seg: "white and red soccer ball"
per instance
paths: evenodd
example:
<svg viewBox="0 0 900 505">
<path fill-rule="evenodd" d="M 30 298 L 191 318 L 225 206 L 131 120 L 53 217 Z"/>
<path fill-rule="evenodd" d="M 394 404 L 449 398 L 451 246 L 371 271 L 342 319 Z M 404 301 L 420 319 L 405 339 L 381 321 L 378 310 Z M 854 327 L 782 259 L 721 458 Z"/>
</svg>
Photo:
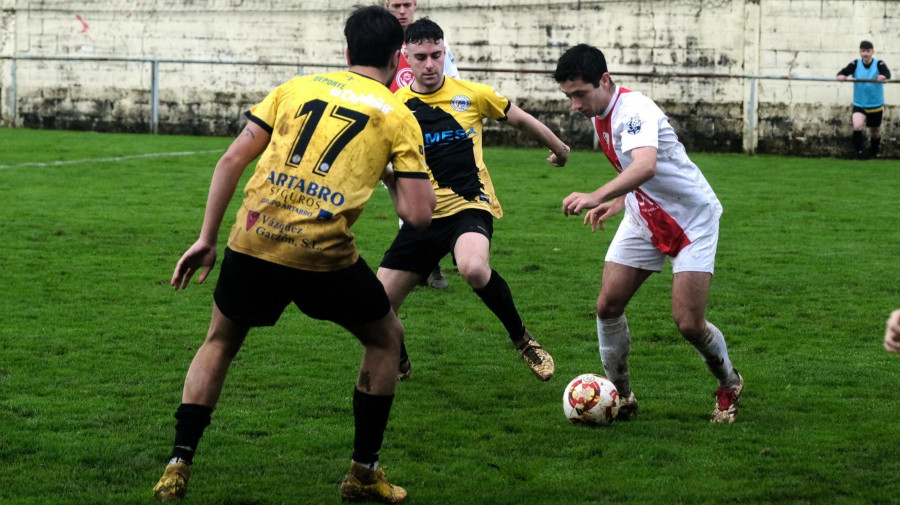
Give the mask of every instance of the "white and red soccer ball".
<svg viewBox="0 0 900 505">
<path fill-rule="evenodd" d="M 613 383 L 603 376 L 592 374 L 583 374 L 573 379 L 566 387 L 564 391 L 562 401 L 564 413 L 570 422 L 574 424 L 582 424 L 595 426 L 600 425 L 608 425 L 616 418 L 620 404 L 618 393 Z"/>
</svg>

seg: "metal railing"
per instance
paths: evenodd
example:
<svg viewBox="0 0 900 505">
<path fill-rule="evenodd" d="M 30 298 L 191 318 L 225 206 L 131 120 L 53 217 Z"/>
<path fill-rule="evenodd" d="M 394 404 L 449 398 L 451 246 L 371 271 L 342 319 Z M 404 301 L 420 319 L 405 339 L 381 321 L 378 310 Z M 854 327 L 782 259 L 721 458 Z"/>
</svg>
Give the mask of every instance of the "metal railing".
<svg viewBox="0 0 900 505">
<path fill-rule="evenodd" d="M 11 84 L 9 94 L 10 115 L 14 124 L 17 117 L 17 73 L 19 60 L 115 62 L 130 63 L 145 63 L 151 65 L 150 133 L 158 133 L 159 119 L 159 69 L 161 64 L 181 64 L 235 65 L 296 67 L 299 75 L 303 75 L 306 67 L 343 69 L 347 66 L 340 64 L 260 61 L 220 60 L 195 60 L 152 58 L 84 57 L 48 56 L 22 56 L 0 57 L 11 60 Z M 734 79 L 749 80 L 750 93 L 747 105 L 744 138 L 745 151 L 754 152 L 757 145 L 757 101 L 758 85 L 760 80 L 812 81 L 838 82 L 835 77 L 806 77 L 739 74 L 685 73 L 613 72 L 616 77 L 651 78 L 655 79 L 676 78 L 703 79 Z M 551 70 L 514 69 L 475 67 L 460 67 L 465 72 L 529 74 L 552 74 Z M 860 80 L 848 79 L 844 82 L 879 82 L 875 80 Z M 882 81 L 891 84 L 899 81 Z"/>
<path fill-rule="evenodd" d="M 79 61 L 133 63 L 149 63 L 151 68 L 150 108 L 151 112 L 150 125 L 151 133 L 158 134 L 159 92 L 160 87 L 159 74 L 160 64 L 194 64 L 227 65 L 269 66 L 296 67 L 299 75 L 305 74 L 304 67 L 329 68 L 345 68 L 345 65 L 312 63 L 295 63 L 281 62 L 202 60 L 191 60 L 148 58 L 87 57 L 57 57 L 35 56 L 16 56 L 2 59 L 11 59 L 10 115 L 14 122 L 17 117 L 17 60 L 55 61 Z"/>
</svg>

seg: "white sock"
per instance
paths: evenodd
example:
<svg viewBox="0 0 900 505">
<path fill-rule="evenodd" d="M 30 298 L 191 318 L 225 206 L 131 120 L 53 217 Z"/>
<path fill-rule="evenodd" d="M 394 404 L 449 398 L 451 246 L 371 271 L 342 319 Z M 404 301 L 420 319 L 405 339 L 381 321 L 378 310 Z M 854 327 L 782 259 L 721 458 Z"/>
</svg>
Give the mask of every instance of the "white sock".
<svg viewBox="0 0 900 505">
<path fill-rule="evenodd" d="M 365 467 L 371 471 L 375 471 L 378 467 L 378 461 L 376 460 L 375 462 L 371 463 L 364 463 L 353 461 L 356 463 L 360 465 Z"/>
<path fill-rule="evenodd" d="M 631 337 L 625 313 L 616 318 L 606 319 L 597 318 L 597 327 L 600 353 L 606 376 L 616 387 L 620 396 L 625 397 L 631 395 L 631 390 L 627 360 L 631 344 Z"/>
<path fill-rule="evenodd" d="M 695 348 L 703 358 L 707 366 L 712 373 L 718 380 L 720 386 L 728 386 L 737 384 L 738 379 L 728 355 L 727 346 L 722 332 L 712 324 L 707 321 L 706 326 L 707 332 L 705 345 L 701 344 L 695 344 Z"/>
</svg>

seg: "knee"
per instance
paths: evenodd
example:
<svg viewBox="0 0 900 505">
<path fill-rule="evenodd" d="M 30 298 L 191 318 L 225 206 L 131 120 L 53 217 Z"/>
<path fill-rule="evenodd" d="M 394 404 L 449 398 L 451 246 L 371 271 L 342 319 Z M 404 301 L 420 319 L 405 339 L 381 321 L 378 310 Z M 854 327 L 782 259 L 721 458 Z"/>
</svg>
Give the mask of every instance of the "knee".
<svg viewBox="0 0 900 505">
<path fill-rule="evenodd" d="M 225 331 L 210 328 L 203 346 L 211 350 L 215 350 L 221 357 L 230 361 L 234 359 L 241 347 L 244 338 L 236 338 L 231 334 Z"/>
<path fill-rule="evenodd" d="M 370 346 L 386 350 L 399 349 L 404 337 L 404 328 L 402 323 L 397 317 L 393 317 L 378 331 L 372 332 L 365 338 L 360 338 L 364 346 Z"/>
<path fill-rule="evenodd" d="M 609 299 L 601 294 L 598 298 L 596 307 L 597 315 L 600 319 L 612 319 L 621 316 L 624 312 L 625 308 L 624 304 Z"/>
<path fill-rule="evenodd" d="M 484 287 L 490 280 L 491 274 L 491 270 L 489 266 L 486 262 L 474 261 L 464 261 L 457 264 L 459 273 L 473 289 L 479 289 Z"/>
<path fill-rule="evenodd" d="M 703 344 L 707 337 L 708 332 L 705 318 L 700 318 L 689 316 L 680 316 L 675 315 L 675 322 L 680 332 L 684 338 L 693 344 Z"/>
<path fill-rule="evenodd" d="M 399 348 L 404 339 L 405 329 L 399 318 L 395 318 L 395 322 L 391 324 L 386 334 L 386 345 L 390 347 L 395 347 Z"/>
</svg>

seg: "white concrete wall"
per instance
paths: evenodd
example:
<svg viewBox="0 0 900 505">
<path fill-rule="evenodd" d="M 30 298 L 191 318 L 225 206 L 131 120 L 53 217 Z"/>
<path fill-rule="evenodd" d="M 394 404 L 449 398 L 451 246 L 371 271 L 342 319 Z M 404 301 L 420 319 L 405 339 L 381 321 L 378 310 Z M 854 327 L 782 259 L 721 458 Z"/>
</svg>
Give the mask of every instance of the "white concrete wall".
<svg viewBox="0 0 900 505">
<path fill-rule="evenodd" d="M 526 109 L 545 120 L 575 144 L 590 145 L 588 122 L 566 112 L 567 105 L 548 73 L 566 47 L 585 41 L 604 49 L 616 82 L 652 95 L 668 113 L 691 149 L 738 151 L 758 145 L 759 151 L 817 155 L 845 153 L 848 142 L 851 83 L 759 80 L 755 109 L 750 111 L 751 80 L 743 78 L 686 77 L 693 74 L 831 77 L 858 54 L 858 41 L 868 39 L 900 79 L 900 0 L 581 0 L 420 0 L 418 15 L 431 17 L 445 28 L 464 77 L 492 84 Z M 129 58 L 293 63 L 291 67 L 160 63 L 160 132 L 233 135 L 243 122 L 240 113 L 274 87 L 294 74 L 315 72 L 344 65 L 342 24 L 356 0 L 184 0 L 56 0 L 0 0 L 0 124 L 11 124 L 11 57 Z M 15 124 L 38 127 L 133 131 L 149 131 L 151 65 L 137 62 L 34 61 L 17 60 Z M 886 85 L 885 153 L 900 155 L 896 100 L 900 86 Z M 496 142 L 527 142 L 506 128 L 491 127 L 489 138 Z M 627 73 L 661 74 L 669 77 L 638 77 Z M 751 117 L 756 119 L 756 130 L 746 129 Z M 498 69 L 514 69 L 528 72 L 502 72 Z"/>
</svg>

